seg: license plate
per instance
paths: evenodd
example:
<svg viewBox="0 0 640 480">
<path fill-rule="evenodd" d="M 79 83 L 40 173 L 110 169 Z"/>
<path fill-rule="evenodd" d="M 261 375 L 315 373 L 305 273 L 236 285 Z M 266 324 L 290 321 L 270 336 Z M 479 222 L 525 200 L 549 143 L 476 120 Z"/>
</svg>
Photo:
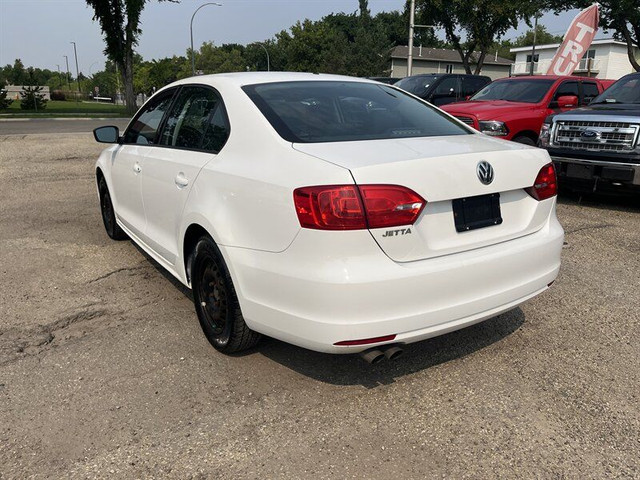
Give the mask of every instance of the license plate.
<svg viewBox="0 0 640 480">
<path fill-rule="evenodd" d="M 500 193 L 456 199 L 452 201 L 455 225 L 457 232 L 461 232 L 502 224 L 502 220 L 500 208 Z"/>
<path fill-rule="evenodd" d="M 594 171 L 593 166 L 588 165 L 576 164 L 568 164 L 566 172 L 567 177 L 573 178 L 584 179 L 592 179 Z"/>
</svg>

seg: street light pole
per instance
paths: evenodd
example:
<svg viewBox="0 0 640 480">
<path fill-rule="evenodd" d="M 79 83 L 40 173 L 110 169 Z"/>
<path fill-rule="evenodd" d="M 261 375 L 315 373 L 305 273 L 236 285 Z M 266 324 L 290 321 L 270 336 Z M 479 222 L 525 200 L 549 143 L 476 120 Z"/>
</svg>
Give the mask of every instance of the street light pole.
<svg viewBox="0 0 640 480">
<path fill-rule="evenodd" d="M 64 59 L 65 57 L 66 65 L 66 74 L 69 91 L 71 91 L 70 82 L 70 78 L 68 62 L 68 57 L 67 55 L 63 55 Z"/>
<path fill-rule="evenodd" d="M 191 52 L 192 75 L 195 76 L 195 55 L 193 41 L 193 21 L 196 14 L 200 9 L 208 5 L 222 6 L 222 4 L 215 2 L 209 2 L 202 5 L 195 10 L 191 18 L 190 25 L 190 30 Z"/>
<path fill-rule="evenodd" d="M 269 73 L 270 69 L 270 61 L 269 54 L 267 49 L 263 44 L 259 42 L 255 42 L 255 44 L 259 45 L 265 51 L 267 59 L 267 70 Z"/>
<path fill-rule="evenodd" d="M 77 73 L 76 80 L 78 89 L 78 93 L 81 93 L 80 84 L 78 62 L 76 46 L 76 42 L 72 42 L 69 43 L 72 43 L 74 47 L 74 52 L 76 68 L 76 75 Z"/>
</svg>

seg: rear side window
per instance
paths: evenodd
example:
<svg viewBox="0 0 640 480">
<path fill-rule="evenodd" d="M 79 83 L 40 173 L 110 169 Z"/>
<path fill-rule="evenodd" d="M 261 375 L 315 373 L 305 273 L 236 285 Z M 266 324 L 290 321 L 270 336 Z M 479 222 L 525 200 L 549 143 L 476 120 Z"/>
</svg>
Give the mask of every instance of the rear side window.
<svg viewBox="0 0 640 480">
<path fill-rule="evenodd" d="M 599 91 L 597 86 L 595 83 L 587 82 L 582 82 L 583 90 L 583 100 L 582 104 L 585 105 L 589 104 L 593 99 L 599 95 Z"/>
<path fill-rule="evenodd" d="M 379 84 L 331 81 L 304 81 L 300 82 L 284 82 L 244 86 L 244 90 L 279 134 L 287 141 L 305 143 L 350 141 L 412 137 L 423 137 L 472 134 L 468 130 L 452 121 L 432 107 L 392 87 Z"/>
<path fill-rule="evenodd" d="M 219 151 L 224 144 L 228 135 L 228 129 L 226 121 L 226 115 L 219 97 L 215 91 L 209 88 L 197 86 L 189 86 L 183 88 L 178 95 L 168 116 L 159 141 L 161 145 L 187 149 L 202 149 L 215 152 Z"/>
<path fill-rule="evenodd" d="M 124 136 L 124 143 L 145 144 L 153 144 L 160 124 L 171 103 L 175 90 L 169 90 L 161 93 L 149 100 L 127 130 Z"/>
</svg>

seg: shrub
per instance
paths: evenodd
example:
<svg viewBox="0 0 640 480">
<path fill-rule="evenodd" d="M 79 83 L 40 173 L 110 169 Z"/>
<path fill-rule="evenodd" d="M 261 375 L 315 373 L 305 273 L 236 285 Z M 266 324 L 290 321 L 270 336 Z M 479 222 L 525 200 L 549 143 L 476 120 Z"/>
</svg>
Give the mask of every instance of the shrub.
<svg viewBox="0 0 640 480">
<path fill-rule="evenodd" d="M 26 110 L 43 110 L 46 108 L 46 104 L 47 100 L 44 98 L 44 94 L 40 93 L 42 90 L 42 86 L 25 86 L 20 93 L 21 99 L 20 103 L 21 109 Z"/>
<path fill-rule="evenodd" d="M 51 100 L 60 101 L 64 101 L 66 100 L 66 96 L 64 92 L 60 90 L 55 90 L 51 92 L 50 96 Z"/>
<path fill-rule="evenodd" d="M 9 93 L 5 90 L 0 90 L 0 110 L 4 110 L 8 108 L 14 100 L 7 98 L 7 93 Z"/>
</svg>

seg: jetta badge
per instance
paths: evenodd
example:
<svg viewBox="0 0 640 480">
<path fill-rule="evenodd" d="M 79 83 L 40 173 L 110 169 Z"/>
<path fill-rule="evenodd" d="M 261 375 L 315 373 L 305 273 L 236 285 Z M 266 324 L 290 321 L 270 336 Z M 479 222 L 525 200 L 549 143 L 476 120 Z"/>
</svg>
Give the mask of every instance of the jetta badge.
<svg viewBox="0 0 640 480">
<path fill-rule="evenodd" d="M 494 171 L 491 165 L 486 161 L 482 161 L 478 163 L 476 171 L 479 179 L 483 184 L 488 185 L 493 182 L 494 176 Z"/>
</svg>

